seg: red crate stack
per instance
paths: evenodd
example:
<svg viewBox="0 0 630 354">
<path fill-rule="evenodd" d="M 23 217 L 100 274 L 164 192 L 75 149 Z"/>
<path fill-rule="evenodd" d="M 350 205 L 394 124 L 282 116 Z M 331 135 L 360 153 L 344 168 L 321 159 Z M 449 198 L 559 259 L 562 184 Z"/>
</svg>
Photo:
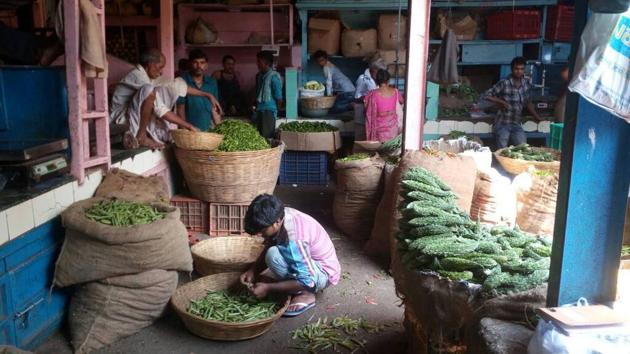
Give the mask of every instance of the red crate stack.
<svg viewBox="0 0 630 354">
<path fill-rule="evenodd" d="M 181 214 L 180 219 L 189 230 L 202 233 L 208 233 L 208 203 L 192 198 L 180 195 L 176 195 L 171 198 L 171 205 L 179 208 Z"/>
<path fill-rule="evenodd" d="M 513 11 L 504 11 L 489 15 L 487 19 L 486 39 L 506 40 L 529 39 L 540 38 L 540 27 L 541 21 L 539 12 L 534 10 L 515 10 Z"/>
<path fill-rule="evenodd" d="M 209 206 L 209 236 L 216 236 L 243 235 L 246 233 L 244 229 L 244 218 L 248 208 L 249 204 L 232 204 L 210 203 Z"/>
<path fill-rule="evenodd" d="M 575 9 L 574 6 L 564 5 L 557 5 L 549 8 L 547 17 L 545 38 L 546 40 L 555 41 L 570 42 L 572 38 L 575 13 Z"/>
</svg>

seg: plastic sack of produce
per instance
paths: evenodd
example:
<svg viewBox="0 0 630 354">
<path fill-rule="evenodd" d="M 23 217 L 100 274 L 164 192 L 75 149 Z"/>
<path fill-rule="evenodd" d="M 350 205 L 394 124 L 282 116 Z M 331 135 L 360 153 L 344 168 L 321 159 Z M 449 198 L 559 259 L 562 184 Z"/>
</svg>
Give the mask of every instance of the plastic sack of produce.
<svg viewBox="0 0 630 354">
<path fill-rule="evenodd" d="M 384 161 L 378 157 L 369 157 L 366 153 L 364 158 L 353 160 L 336 160 L 335 167 L 337 178 L 337 187 L 333 204 L 333 215 L 336 225 L 346 234 L 354 238 L 365 240 L 369 238 L 374 220 L 374 214 L 380 199 Z M 364 157 L 358 154 L 353 156 Z"/>
<path fill-rule="evenodd" d="M 104 179 L 95 192 L 95 197 L 112 199 L 127 200 L 145 203 L 157 202 L 162 203 L 170 203 L 170 198 L 169 189 L 163 178 L 159 176 L 144 177 L 121 169 L 112 169 L 107 174 Z"/>
<path fill-rule="evenodd" d="M 627 38 L 630 30 L 630 9 L 624 13 L 616 14 L 593 13 L 590 17 L 582 35 L 574 72 L 574 77 L 569 86 L 570 90 L 579 94 L 594 104 L 625 120 L 630 122 L 630 75 L 630 43 Z"/>
<path fill-rule="evenodd" d="M 180 212 L 177 208 L 161 204 L 150 205 L 163 214 L 163 218 L 150 223 L 130 226 L 111 226 L 91 219 L 86 216 L 86 211 L 104 199 L 92 198 L 75 203 L 62 213 L 62 220 L 66 230 L 65 240 L 56 263 L 54 285 L 62 287 L 124 275 L 133 274 L 154 269 L 192 271 L 192 258 L 188 244 L 187 230 L 180 220 Z"/>
<path fill-rule="evenodd" d="M 516 224 L 523 230 L 535 234 L 552 236 L 554 229 L 556 206 L 558 187 L 558 174 L 550 172 L 530 169 L 529 172 L 522 173 L 515 178 L 512 183 L 517 196 L 517 213 Z"/>
<path fill-rule="evenodd" d="M 471 208 L 470 216 L 473 220 L 492 225 L 499 224 L 514 226 L 516 218 L 516 196 L 513 188 L 510 179 L 504 176 L 500 175 L 496 169 L 491 168 L 486 170 L 480 170 L 477 175 Z"/>
<path fill-rule="evenodd" d="M 87 353 L 109 345 L 125 337 L 132 335 L 149 326 L 161 316 L 171 297 L 175 292 L 178 282 L 178 275 L 176 271 L 153 270 L 141 273 L 104 279 L 100 281 L 83 284 L 78 287 L 70 302 L 68 319 L 72 342 L 76 354 Z"/>
</svg>

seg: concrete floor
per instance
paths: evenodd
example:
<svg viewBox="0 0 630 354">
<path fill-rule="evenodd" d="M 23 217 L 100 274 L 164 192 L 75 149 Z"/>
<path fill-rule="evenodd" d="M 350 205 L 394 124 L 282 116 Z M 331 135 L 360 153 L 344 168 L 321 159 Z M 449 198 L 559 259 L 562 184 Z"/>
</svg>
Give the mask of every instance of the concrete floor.
<svg viewBox="0 0 630 354">
<path fill-rule="evenodd" d="M 367 341 L 366 350 L 371 353 L 404 353 L 406 345 L 402 324 L 403 308 L 399 306 L 400 301 L 395 295 L 393 279 L 384 272 L 383 268 L 363 254 L 360 244 L 343 237 L 335 228 L 331 212 L 334 188 L 277 186 L 276 193 L 287 205 L 308 213 L 321 222 L 329 232 L 336 246 L 338 256 L 345 275 L 338 285 L 328 289 L 318 296 L 317 307 L 296 318 L 289 319 L 283 318 L 276 322 L 271 330 L 262 336 L 248 341 L 228 343 L 205 340 L 189 333 L 175 314 L 170 311 L 153 325 L 102 350 L 97 353 L 122 353 L 126 354 L 145 353 L 159 354 L 164 353 L 190 354 L 195 353 L 298 353 L 299 351 L 291 348 L 299 344 L 291 338 L 291 332 L 308 322 L 327 317 L 331 319 L 345 314 L 353 318 L 361 317 L 372 322 L 387 325 L 382 332 L 363 336 Z M 36 353 L 72 354 L 67 333 L 61 332 L 56 334 L 36 350 Z"/>
</svg>

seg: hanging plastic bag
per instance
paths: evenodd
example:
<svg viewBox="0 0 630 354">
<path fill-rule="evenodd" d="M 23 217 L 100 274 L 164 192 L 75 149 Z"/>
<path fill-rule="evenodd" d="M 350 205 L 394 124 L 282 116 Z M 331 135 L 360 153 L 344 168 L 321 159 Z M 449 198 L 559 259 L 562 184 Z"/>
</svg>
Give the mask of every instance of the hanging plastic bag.
<svg viewBox="0 0 630 354">
<path fill-rule="evenodd" d="M 594 104 L 603 108 L 615 115 L 630 122 L 630 75 L 630 9 L 622 14 L 604 14 L 596 13 L 591 16 L 583 32 L 575 68 L 575 76 L 569 86 L 570 90 L 579 94 Z"/>
</svg>

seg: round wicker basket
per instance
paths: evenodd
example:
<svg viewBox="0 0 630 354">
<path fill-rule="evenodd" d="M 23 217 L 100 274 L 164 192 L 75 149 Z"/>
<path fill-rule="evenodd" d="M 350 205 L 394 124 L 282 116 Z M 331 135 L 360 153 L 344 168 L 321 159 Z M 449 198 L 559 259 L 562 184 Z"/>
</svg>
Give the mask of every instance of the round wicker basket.
<svg viewBox="0 0 630 354">
<path fill-rule="evenodd" d="M 227 272 L 240 272 L 244 271 L 253 264 L 264 249 L 263 241 L 261 237 L 249 236 L 222 236 L 220 237 L 214 237 L 200 242 L 191 247 L 195 270 L 202 275 L 209 275 Z"/>
<path fill-rule="evenodd" d="M 190 314 L 186 310 L 191 300 L 199 299 L 205 296 L 208 291 L 214 291 L 238 288 L 242 286 L 239 279 L 240 273 L 234 272 L 232 273 L 224 273 L 207 276 L 196 280 L 181 287 L 177 290 L 171 300 L 171 304 L 177 314 L 181 319 L 189 331 L 198 336 L 212 340 L 235 341 L 249 339 L 262 335 L 269 330 L 275 321 L 279 319 L 286 310 L 290 300 L 288 296 L 279 299 L 278 303 L 283 305 L 281 309 L 272 317 L 256 321 L 237 323 L 209 320 Z"/>
<path fill-rule="evenodd" d="M 206 132 L 194 132 L 183 129 L 179 129 L 171 131 L 171 135 L 177 147 L 186 150 L 202 150 L 211 151 L 216 149 L 220 145 L 223 140 L 223 135 Z"/>
<path fill-rule="evenodd" d="M 249 203 L 258 195 L 264 193 L 272 194 L 275 188 L 279 174 L 281 159 L 285 144 L 279 141 L 273 141 L 272 148 L 258 151 L 228 152 L 175 149 L 175 155 L 182 169 L 183 174 L 191 193 L 195 197 L 204 201 L 216 203 Z"/>
<path fill-rule="evenodd" d="M 308 97 L 300 98 L 300 102 L 301 108 L 306 109 L 330 109 L 334 104 L 337 96 L 321 96 L 319 97 Z"/>
<path fill-rule="evenodd" d="M 558 150 L 542 147 L 533 147 L 531 148 L 537 151 L 544 151 L 552 153 L 555 161 L 550 162 L 528 161 L 526 160 L 509 158 L 501 155 L 501 152 L 506 148 L 497 150 L 494 154 L 496 158 L 504 169 L 510 174 L 517 175 L 527 171 L 531 167 L 540 170 L 544 170 L 556 173 L 559 173 L 560 165 L 560 158 L 561 154 Z"/>
</svg>

